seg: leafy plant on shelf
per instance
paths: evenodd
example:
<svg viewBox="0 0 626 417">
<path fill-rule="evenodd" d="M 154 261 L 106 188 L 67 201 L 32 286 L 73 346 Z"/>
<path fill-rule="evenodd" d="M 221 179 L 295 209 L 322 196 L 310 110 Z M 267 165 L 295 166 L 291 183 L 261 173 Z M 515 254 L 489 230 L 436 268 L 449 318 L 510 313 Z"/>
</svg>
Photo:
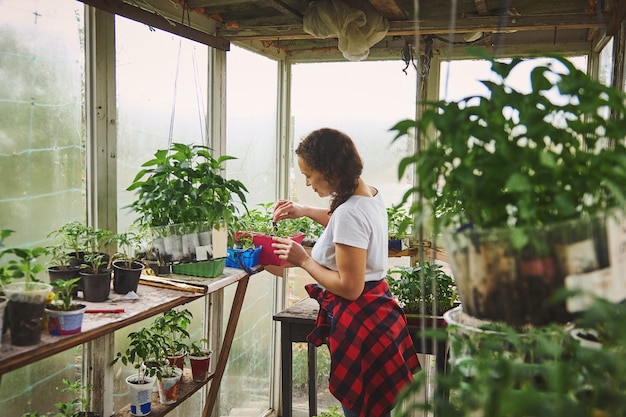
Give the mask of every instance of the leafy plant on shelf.
<svg viewBox="0 0 626 417">
<path fill-rule="evenodd" d="M 118 361 L 125 365 L 132 365 L 137 371 L 137 376 L 136 380 L 138 384 L 145 384 L 149 382 L 147 378 L 156 376 L 159 369 L 158 367 L 142 366 L 143 364 L 156 358 L 161 358 L 165 341 L 163 336 L 150 327 L 145 327 L 128 335 L 129 344 L 128 348 L 124 351 L 117 352 L 115 357 L 110 365 L 115 365 Z"/>
<path fill-rule="evenodd" d="M 109 266 L 116 260 L 122 260 L 124 263 L 124 267 L 131 269 L 133 265 L 133 262 L 138 262 L 144 245 L 148 239 L 148 234 L 141 226 L 137 225 L 137 228 L 114 234 L 109 237 L 108 242 L 109 245 L 114 244 L 117 246 L 117 251 L 110 257 Z"/>
<path fill-rule="evenodd" d="M 399 239 L 411 236 L 411 226 L 413 222 L 413 218 L 408 214 L 407 209 L 401 206 L 386 207 L 388 223 L 388 233 L 389 239 Z"/>
<path fill-rule="evenodd" d="M 188 346 L 189 351 L 188 353 L 192 356 L 202 356 L 206 355 L 209 351 L 208 346 L 208 339 L 204 338 L 203 339 L 197 340 L 192 341 Z"/>
<path fill-rule="evenodd" d="M 153 331 L 162 335 L 164 342 L 163 346 L 164 350 L 160 356 L 163 357 L 170 355 L 184 354 L 189 350 L 187 342 L 190 336 L 187 329 L 190 324 L 193 317 L 192 313 L 188 309 L 178 310 L 171 309 L 156 318 L 151 327 Z"/>
<path fill-rule="evenodd" d="M 458 298 L 455 284 L 451 276 L 446 273 L 441 265 L 425 261 L 417 263 L 414 267 L 396 267 L 388 271 L 387 279 L 391 292 L 396 298 L 407 314 L 431 314 L 435 311 L 435 315 L 440 316 L 445 312 L 453 307 Z"/>
<path fill-rule="evenodd" d="M 47 254 L 47 248 L 41 247 L 35 247 L 33 248 L 8 248 L 0 252 L 0 259 L 6 255 L 10 258 L 4 265 L 0 266 L 0 272 L 2 276 L 3 285 L 8 284 L 17 279 L 23 279 L 25 283 L 25 288 L 27 291 L 31 288 L 30 284 L 40 282 L 37 275 L 46 269 L 39 259 Z"/>
<path fill-rule="evenodd" d="M 419 121 L 407 120 L 395 124 L 396 138 L 414 134 L 416 130 L 430 139 L 425 147 L 400 161 L 399 176 L 412 168 L 419 183 L 405 194 L 404 203 L 419 192 L 422 198 L 413 200 L 410 214 L 425 214 L 434 223 L 435 232 L 447 227 L 453 229 L 470 224 L 476 229 L 539 226 L 592 215 L 614 207 L 623 207 L 626 199 L 623 186 L 626 182 L 626 145 L 623 140 L 626 129 L 626 97 L 624 93 L 592 79 L 563 57 L 553 56 L 550 63 L 537 66 L 530 73 L 531 91 L 521 91 L 509 86 L 515 69 L 526 60 L 518 57 L 508 61 L 500 61 L 483 52 L 478 55 L 491 63 L 492 78 L 481 81 L 489 92 L 484 96 L 470 96 L 454 102 L 430 102 Z M 522 248 L 530 237 L 519 229 L 514 237 L 515 248 Z M 437 135 L 431 141 L 432 131 Z"/>
<path fill-rule="evenodd" d="M 234 238 L 237 232 L 246 232 L 266 235 L 270 236 L 289 237 L 302 233 L 306 235 L 305 239 L 316 240 L 320 236 L 324 229 L 324 227 L 306 217 L 295 219 L 288 219 L 277 222 L 273 222 L 271 216 L 274 203 L 260 203 L 258 208 L 251 209 L 237 218 L 230 228 L 230 234 Z"/>
<path fill-rule="evenodd" d="M 137 192 L 137 198 L 129 207 L 139 215 L 138 222 L 153 227 L 200 222 L 213 223 L 223 221 L 230 223 L 240 208 L 245 209 L 247 189 L 243 183 L 234 179 L 227 179 L 222 176 L 225 162 L 237 158 L 226 155 L 214 157 L 210 148 L 202 145 L 188 145 L 174 142 L 169 149 L 157 150 L 153 158 L 144 163 L 127 190 Z"/>
<path fill-rule="evenodd" d="M 54 289 L 54 295 L 50 303 L 45 308 L 64 311 L 69 311 L 82 308 L 82 305 L 78 303 L 73 303 L 73 293 L 78 285 L 78 281 L 82 278 L 78 277 L 69 280 L 59 279 L 54 280 L 51 284 Z"/>
</svg>

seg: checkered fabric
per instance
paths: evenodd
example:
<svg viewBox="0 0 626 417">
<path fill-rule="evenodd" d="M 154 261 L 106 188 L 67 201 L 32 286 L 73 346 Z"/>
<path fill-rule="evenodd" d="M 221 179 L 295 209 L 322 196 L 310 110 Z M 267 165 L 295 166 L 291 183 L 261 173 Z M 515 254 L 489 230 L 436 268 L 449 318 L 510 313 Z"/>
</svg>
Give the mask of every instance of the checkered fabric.
<svg viewBox="0 0 626 417">
<path fill-rule="evenodd" d="M 421 368 L 407 327 L 405 315 L 391 294 L 386 279 L 366 283 L 364 293 L 356 301 L 350 301 L 325 290 L 316 284 L 310 284 L 305 287 L 310 297 L 315 298 L 321 304 L 314 331 L 308 335 L 307 340 L 317 346 L 327 342 L 329 347 L 331 362 L 329 385 L 330 392 L 344 405 L 362 417 L 380 417 L 388 414 L 393 407 L 398 393 L 413 379 L 412 375 Z"/>
</svg>

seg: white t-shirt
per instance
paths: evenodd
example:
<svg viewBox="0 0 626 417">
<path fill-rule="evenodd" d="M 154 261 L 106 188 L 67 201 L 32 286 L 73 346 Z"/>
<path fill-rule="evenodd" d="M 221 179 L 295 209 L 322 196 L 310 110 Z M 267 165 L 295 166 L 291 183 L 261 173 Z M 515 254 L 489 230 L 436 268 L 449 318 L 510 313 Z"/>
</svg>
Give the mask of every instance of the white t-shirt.
<svg viewBox="0 0 626 417">
<path fill-rule="evenodd" d="M 338 270 L 335 257 L 335 244 L 339 243 L 367 250 L 365 281 L 377 281 L 386 276 L 388 265 L 388 234 L 386 209 L 380 191 L 375 197 L 369 197 L 353 195 L 334 211 L 326 228 L 312 249 L 312 258 L 320 264 L 334 271 Z"/>
</svg>

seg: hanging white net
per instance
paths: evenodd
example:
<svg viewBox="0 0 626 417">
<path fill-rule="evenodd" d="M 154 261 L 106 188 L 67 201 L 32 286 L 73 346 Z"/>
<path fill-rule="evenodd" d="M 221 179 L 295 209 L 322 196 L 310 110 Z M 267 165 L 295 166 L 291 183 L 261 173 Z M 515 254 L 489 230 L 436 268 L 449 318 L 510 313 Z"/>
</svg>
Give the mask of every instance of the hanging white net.
<svg viewBox="0 0 626 417">
<path fill-rule="evenodd" d="M 388 31 L 389 25 L 387 19 L 380 15 L 372 5 L 366 0 L 318 0 L 310 3 L 304 14 L 303 27 L 304 31 L 318 38 L 338 37 L 338 47 L 345 58 L 351 61 L 360 61 L 366 59 L 369 54 L 370 47 L 382 40 Z"/>
</svg>

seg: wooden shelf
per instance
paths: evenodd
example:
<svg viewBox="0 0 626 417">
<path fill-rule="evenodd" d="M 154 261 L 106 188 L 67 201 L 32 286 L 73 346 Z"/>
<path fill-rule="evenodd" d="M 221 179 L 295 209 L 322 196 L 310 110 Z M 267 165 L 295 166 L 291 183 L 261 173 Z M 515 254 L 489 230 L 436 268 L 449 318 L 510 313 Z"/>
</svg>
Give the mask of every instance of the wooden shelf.
<svg viewBox="0 0 626 417">
<path fill-rule="evenodd" d="M 211 381 L 204 410 L 202 416 L 209 417 L 216 402 L 241 310 L 250 275 L 243 270 L 227 267 L 220 276 L 213 278 L 206 278 L 178 275 L 171 275 L 163 277 L 142 276 L 137 293 L 140 298 L 131 300 L 112 292 L 108 301 L 96 303 L 79 300 L 86 305 L 88 310 L 123 310 L 119 312 L 101 312 L 85 314 L 81 333 L 68 336 L 49 336 L 47 329 L 42 329 L 41 339 L 39 343 L 29 346 L 15 346 L 10 343 L 10 332 L 3 336 L 0 351 L 0 384 L 3 374 L 88 342 L 99 342 L 112 337 L 115 331 L 216 292 L 232 284 L 236 284 L 236 290 L 225 332 L 219 347 L 219 356 L 215 364 L 215 372 L 202 382 L 192 382 L 190 373 L 187 381 L 182 384 L 178 402 L 170 405 L 161 405 L 157 397 L 153 405 L 151 416 L 161 416 L 166 414 L 187 398 Z M 103 406 L 102 392 L 94 394 L 94 402 L 99 409 Z M 121 416 L 131 415 L 123 410 Z M 254 270 L 263 270 L 260 265 Z"/>
<path fill-rule="evenodd" d="M 214 374 L 210 374 L 205 381 L 199 382 L 194 382 L 192 379 L 191 369 L 185 368 L 183 372 L 182 380 L 179 387 L 179 395 L 176 403 L 170 404 L 161 404 L 160 401 L 158 392 L 152 392 L 152 401 L 150 417 L 160 417 L 164 416 L 178 406 L 213 379 Z M 129 404 L 118 412 L 111 417 L 132 417 Z"/>
</svg>

